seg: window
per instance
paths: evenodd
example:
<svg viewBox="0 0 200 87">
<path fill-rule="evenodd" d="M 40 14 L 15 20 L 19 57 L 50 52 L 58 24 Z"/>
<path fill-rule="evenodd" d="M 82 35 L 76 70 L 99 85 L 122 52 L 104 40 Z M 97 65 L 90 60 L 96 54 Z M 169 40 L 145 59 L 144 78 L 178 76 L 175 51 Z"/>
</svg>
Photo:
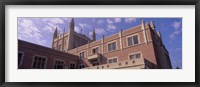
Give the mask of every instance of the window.
<svg viewBox="0 0 200 87">
<path fill-rule="evenodd" d="M 108 63 L 116 63 L 117 62 L 117 58 L 111 58 L 113 59 L 108 59 Z"/>
<path fill-rule="evenodd" d="M 85 52 L 81 52 L 80 55 L 80 59 L 83 59 L 84 57 Z"/>
<path fill-rule="evenodd" d="M 92 49 L 92 53 L 94 54 L 99 53 L 99 47 Z"/>
<path fill-rule="evenodd" d="M 18 66 L 19 68 L 22 62 L 23 53 L 18 53 Z"/>
<path fill-rule="evenodd" d="M 75 64 L 74 63 L 70 63 L 70 69 L 75 69 Z"/>
<path fill-rule="evenodd" d="M 129 59 L 131 60 L 134 59 L 141 58 L 141 53 L 137 53 L 135 54 L 129 55 Z"/>
<path fill-rule="evenodd" d="M 130 37 L 128 39 L 128 46 L 139 44 L 138 35 L 134 35 L 136 36 Z"/>
<path fill-rule="evenodd" d="M 35 56 L 34 59 L 32 68 L 39 69 L 44 69 L 45 67 L 46 58 L 37 56 Z"/>
<path fill-rule="evenodd" d="M 54 69 L 63 69 L 64 67 L 64 62 L 63 61 L 55 60 Z"/>
<path fill-rule="evenodd" d="M 62 50 L 61 45 L 60 43 L 58 50 Z"/>
<path fill-rule="evenodd" d="M 114 58 L 113 61 L 113 63 L 117 62 L 117 58 Z"/>
<path fill-rule="evenodd" d="M 109 59 L 109 63 L 112 63 L 114 61 L 111 59 Z"/>
<path fill-rule="evenodd" d="M 79 68 L 81 69 L 85 67 L 83 64 L 78 66 L 80 67 Z"/>
<path fill-rule="evenodd" d="M 108 51 L 111 51 L 116 50 L 116 42 L 115 42 L 108 44 Z"/>
</svg>

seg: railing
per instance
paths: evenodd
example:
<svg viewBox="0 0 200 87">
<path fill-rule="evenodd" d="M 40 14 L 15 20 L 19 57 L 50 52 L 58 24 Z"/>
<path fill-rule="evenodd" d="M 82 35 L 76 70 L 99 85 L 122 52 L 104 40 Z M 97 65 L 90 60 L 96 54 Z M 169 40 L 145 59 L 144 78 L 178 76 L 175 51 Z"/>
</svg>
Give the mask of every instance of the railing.
<svg viewBox="0 0 200 87">
<path fill-rule="evenodd" d="M 87 57 L 88 60 L 93 59 L 100 58 L 100 54 L 98 53 L 94 54 L 93 54 Z"/>
<path fill-rule="evenodd" d="M 98 65 L 98 66 L 87 67 L 84 69 L 123 69 L 121 68 L 127 69 L 131 69 L 129 68 L 136 69 L 141 69 L 145 68 L 144 58 L 143 60 L 143 58 L 140 58 L 132 60 L 127 60 L 115 63 L 107 64 Z"/>
</svg>

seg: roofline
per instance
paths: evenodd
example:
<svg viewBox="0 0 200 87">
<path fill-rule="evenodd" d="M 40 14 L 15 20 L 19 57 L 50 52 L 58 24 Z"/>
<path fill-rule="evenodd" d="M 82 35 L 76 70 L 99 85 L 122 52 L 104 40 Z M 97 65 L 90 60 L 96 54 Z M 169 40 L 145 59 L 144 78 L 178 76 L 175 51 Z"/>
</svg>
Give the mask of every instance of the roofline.
<svg viewBox="0 0 200 87">
<path fill-rule="evenodd" d="M 79 56 L 68 53 L 60 51 L 47 47 L 33 43 L 26 41 L 18 39 L 18 43 L 19 43 L 19 41 L 33 45 L 45 48 L 46 49 L 52 50 L 58 52 L 66 54 L 73 56 L 77 56 L 78 57 Z M 73 59 L 72 57 L 71 59 Z M 18 45 L 18 46 L 19 46 L 20 45 Z M 79 58 L 77 58 L 77 59 L 78 59 Z M 75 58 L 75 60 L 76 60 L 76 59 Z"/>
<path fill-rule="evenodd" d="M 136 26 L 135 26 L 127 29 L 121 32 L 124 33 L 122 32 L 127 31 L 137 27 L 141 26 L 141 24 Z M 119 32 L 116 33 L 111 35 L 110 35 L 104 38 L 107 38 L 118 34 Z M 89 44 L 96 42 L 97 41 L 101 41 L 103 38 L 100 39 L 92 42 Z M 78 47 L 78 48 L 88 45 L 86 44 L 84 45 Z M 71 49 L 72 50 L 77 48 L 75 48 Z M 145 25 L 147 24 L 149 23 L 145 23 Z M 69 50 L 69 51 L 70 51 L 70 50 Z"/>
</svg>

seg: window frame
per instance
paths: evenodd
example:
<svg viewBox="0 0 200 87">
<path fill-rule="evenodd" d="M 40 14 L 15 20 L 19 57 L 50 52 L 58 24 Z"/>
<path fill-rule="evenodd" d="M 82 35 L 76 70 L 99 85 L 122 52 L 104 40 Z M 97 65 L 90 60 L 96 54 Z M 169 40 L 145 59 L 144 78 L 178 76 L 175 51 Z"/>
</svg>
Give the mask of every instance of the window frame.
<svg viewBox="0 0 200 87">
<path fill-rule="evenodd" d="M 126 37 L 126 43 L 127 47 L 135 46 L 136 45 L 140 44 L 140 38 L 139 33 L 135 33 L 137 34 L 130 35 Z M 137 36 L 138 38 L 138 44 L 134 44 L 134 36 Z M 131 38 L 132 42 L 132 45 L 129 45 L 129 40 L 127 39 Z"/>
<path fill-rule="evenodd" d="M 119 63 L 118 62 L 118 57 L 116 56 L 117 57 L 112 57 L 107 59 L 107 64 Z M 117 62 L 113 62 L 113 59 L 117 59 Z M 112 63 L 109 63 L 109 60 L 112 60 Z"/>
<path fill-rule="evenodd" d="M 73 64 L 75 65 L 74 68 L 74 69 L 78 69 L 76 68 L 76 63 L 74 62 L 70 62 L 69 65 L 69 67 L 68 69 L 72 69 L 70 68 L 71 66 L 70 65 Z"/>
<path fill-rule="evenodd" d="M 84 50 L 82 51 L 80 51 L 79 54 L 79 59 L 82 60 L 80 59 L 85 59 L 86 57 L 86 51 Z M 80 58 L 80 53 L 81 53 L 84 52 L 84 54 L 83 58 Z"/>
<path fill-rule="evenodd" d="M 22 53 L 22 56 L 20 62 L 18 60 L 19 63 L 18 68 L 21 67 L 21 66 L 23 62 L 25 53 L 22 51 L 18 51 L 18 53 Z"/>
<path fill-rule="evenodd" d="M 62 61 L 63 63 L 63 68 L 62 69 L 66 68 L 65 67 L 64 64 L 65 66 L 65 60 L 59 59 L 54 59 L 53 69 L 57 69 L 58 68 L 54 68 L 56 61 Z"/>
<path fill-rule="evenodd" d="M 107 52 L 111 52 L 114 51 L 118 50 L 118 47 L 117 40 L 113 40 L 115 41 L 111 41 L 107 43 Z M 116 49 L 115 50 L 111 50 L 109 51 L 109 44 L 113 44 L 111 43 L 116 43 Z"/>
<path fill-rule="evenodd" d="M 82 69 L 85 68 L 85 64 L 79 64 L 79 69 Z M 83 68 L 83 66 L 84 66 L 84 67 Z M 82 68 L 80 68 L 80 67 L 81 67 Z"/>
<path fill-rule="evenodd" d="M 141 51 L 137 52 L 131 53 L 128 54 L 128 60 L 131 60 L 143 58 L 143 55 Z M 130 56 L 132 55 L 136 56 L 135 55 L 139 53 L 140 54 L 140 58 L 136 58 L 130 59 Z"/>
<path fill-rule="evenodd" d="M 90 53 L 95 54 L 100 53 L 100 47 L 98 46 L 94 47 L 93 47 L 91 51 L 93 51 Z M 95 49 L 98 48 L 98 52 L 97 53 L 93 53 L 94 48 Z"/>
<path fill-rule="evenodd" d="M 38 68 L 33 68 L 33 66 L 34 60 L 36 56 L 39 57 L 45 58 L 45 62 L 43 70 L 44 69 L 46 69 L 46 66 L 48 58 L 45 56 L 40 55 L 36 54 L 35 54 L 32 59 L 32 62 L 31 69 L 36 69 Z"/>
</svg>

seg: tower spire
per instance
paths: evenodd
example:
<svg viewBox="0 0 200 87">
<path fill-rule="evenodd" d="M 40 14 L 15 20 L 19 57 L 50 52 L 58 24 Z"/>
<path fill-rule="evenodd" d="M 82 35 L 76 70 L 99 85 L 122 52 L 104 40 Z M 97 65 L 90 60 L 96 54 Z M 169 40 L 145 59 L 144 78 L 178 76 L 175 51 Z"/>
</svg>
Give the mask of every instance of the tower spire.
<svg viewBox="0 0 200 87">
<path fill-rule="evenodd" d="M 58 35 L 58 33 L 57 26 L 53 34 L 52 43 L 52 48 L 54 49 L 58 48 L 56 47 L 58 46 L 54 47 L 55 42 L 54 44 L 54 39 L 56 39 Z"/>
<path fill-rule="evenodd" d="M 151 21 L 150 24 L 151 28 L 154 29 L 155 29 L 155 26 L 153 21 Z"/>
<path fill-rule="evenodd" d="M 74 22 L 74 18 L 72 18 L 70 24 L 70 32 L 74 31 L 74 27 L 75 23 Z"/>
<path fill-rule="evenodd" d="M 74 47 L 74 42 L 75 44 L 74 39 L 74 35 L 75 31 L 74 33 L 74 27 L 75 23 L 74 22 L 74 18 L 72 18 L 69 26 L 70 26 L 70 28 L 68 38 L 68 45 L 67 50 L 73 49 Z"/>
<path fill-rule="evenodd" d="M 92 40 L 95 41 L 96 40 L 96 36 L 95 29 L 93 29 L 92 36 Z"/>
<path fill-rule="evenodd" d="M 53 37 L 54 38 L 56 38 L 58 34 L 57 26 L 54 32 Z"/>
</svg>

